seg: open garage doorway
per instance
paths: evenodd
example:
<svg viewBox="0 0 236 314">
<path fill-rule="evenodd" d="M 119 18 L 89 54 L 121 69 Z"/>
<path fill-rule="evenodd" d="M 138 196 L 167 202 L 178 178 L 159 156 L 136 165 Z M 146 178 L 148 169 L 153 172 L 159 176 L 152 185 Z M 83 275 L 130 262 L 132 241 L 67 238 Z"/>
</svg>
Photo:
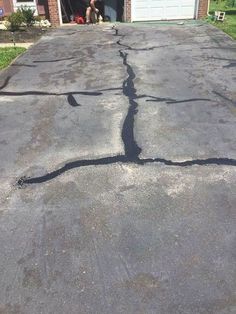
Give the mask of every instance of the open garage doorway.
<svg viewBox="0 0 236 314">
<path fill-rule="evenodd" d="M 120 21 L 120 22 L 124 21 L 124 0 L 102 0 L 104 1 L 99 2 L 101 1 L 96 2 L 96 6 L 99 10 L 100 14 L 102 17 L 104 22 L 113 22 Z M 86 7 L 83 0 L 59 0 L 61 5 L 62 21 L 64 23 L 75 23 L 76 17 L 83 17 L 85 20 L 86 11 Z"/>
</svg>

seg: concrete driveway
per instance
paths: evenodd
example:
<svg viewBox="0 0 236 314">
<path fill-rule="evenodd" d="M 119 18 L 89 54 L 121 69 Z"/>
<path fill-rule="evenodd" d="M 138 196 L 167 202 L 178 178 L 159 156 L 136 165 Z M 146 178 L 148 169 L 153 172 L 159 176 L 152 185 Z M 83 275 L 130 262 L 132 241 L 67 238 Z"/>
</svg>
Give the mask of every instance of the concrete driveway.
<svg viewBox="0 0 236 314">
<path fill-rule="evenodd" d="M 0 287 L 0 314 L 87 314 L 127 314 L 227 314 L 236 312 L 236 99 L 235 86 L 236 44 L 227 36 L 210 26 L 198 24 L 180 25 L 137 24 L 133 25 L 68 27 L 55 30 L 44 37 L 0 76 Z"/>
</svg>

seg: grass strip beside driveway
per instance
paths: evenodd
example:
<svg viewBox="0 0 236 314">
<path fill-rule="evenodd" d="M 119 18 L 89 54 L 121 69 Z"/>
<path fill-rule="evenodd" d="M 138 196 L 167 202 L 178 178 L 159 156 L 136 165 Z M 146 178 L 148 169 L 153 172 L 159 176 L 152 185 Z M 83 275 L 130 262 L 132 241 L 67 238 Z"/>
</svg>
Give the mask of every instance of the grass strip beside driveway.
<svg viewBox="0 0 236 314">
<path fill-rule="evenodd" d="M 226 13 L 225 18 L 225 20 L 223 22 L 219 21 L 211 21 L 210 19 L 210 23 L 217 27 L 221 29 L 226 33 L 230 35 L 232 38 L 236 39 L 236 7 L 231 7 L 227 6 L 226 1 L 213 1 L 211 0 L 209 14 L 214 15 L 215 11 L 222 11 Z"/>
<path fill-rule="evenodd" d="M 0 48 L 0 70 L 8 66 L 15 58 L 21 54 L 26 51 L 26 49 L 21 47 L 7 47 L 5 48 Z"/>
</svg>

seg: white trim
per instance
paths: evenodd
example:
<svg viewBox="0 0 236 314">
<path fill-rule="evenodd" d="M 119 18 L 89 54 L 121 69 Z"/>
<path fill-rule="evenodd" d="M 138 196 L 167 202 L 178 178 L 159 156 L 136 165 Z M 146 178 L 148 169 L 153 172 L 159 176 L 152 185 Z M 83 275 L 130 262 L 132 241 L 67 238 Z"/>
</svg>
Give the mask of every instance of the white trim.
<svg viewBox="0 0 236 314">
<path fill-rule="evenodd" d="M 207 14 L 209 17 L 210 4 L 210 0 L 208 0 L 208 5 Z"/>
<path fill-rule="evenodd" d="M 131 0 L 131 6 L 130 11 L 131 9 L 131 15 L 130 13 L 131 16 L 130 17 L 132 23 L 134 21 L 133 16 L 133 11 L 134 13 L 133 8 L 134 4 L 133 6 L 133 1 Z"/>
<path fill-rule="evenodd" d="M 36 0 L 30 1 L 25 0 L 24 2 L 17 2 L 17 0 L 13 0 L 13 8 L 15 12 L 18 8 L 19 8 L 23 6 L 29 7 L 33 9 L 34 11 L 35 9 L 35 14 L 37 15 L 38 13 Z"/>
<path fill-rule="evenodd" d="M 29 1 L 31 0 L 27 1 L 28 0 L 18 2 L 17 0 L 13 0 L 13 5 L 15 5 L 15 6 L 19 4 L 19 5 L 23 4 L 24 5 L 29 5 L 33 3 L 36 4 L 36 0 Z"/>
<path fill-rule="evenodd" d="M 61 5 L 61 1 L 59 0 L 57 0 L 58 7 L 59 19 L 60 26 L 63 25 L 62 16 Z"/>
</svg>

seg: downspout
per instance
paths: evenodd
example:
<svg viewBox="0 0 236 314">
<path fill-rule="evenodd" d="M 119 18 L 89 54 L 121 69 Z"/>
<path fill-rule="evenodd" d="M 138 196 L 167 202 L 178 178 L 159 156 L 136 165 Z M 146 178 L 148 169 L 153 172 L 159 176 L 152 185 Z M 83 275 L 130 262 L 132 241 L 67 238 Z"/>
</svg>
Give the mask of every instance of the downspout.
<svg viewBox="0 0 236 314">
<path fill-rule="evenodd" d="M 196 0 L 196 8 L 195 15 L 195 19 L 198 19 L 199 5 L 199 1 L 201 0 Z"/>
<path fill-rule="evenodd" d="M 124 22 L 127 22 L 127 11 L 126 13 L 127 7 L 127 0 L 124 0 Z"/>
<path fill-rule="evenodd" d="M 131 0 L 130 3 L 130 21 L 128 22 L 133 22 L 133 1 Z"/>
<path fill-rule="evenodd" d="M 208 7 L 207 12 L 207 16 L 212 16 L 209 14 L 210 6 L 210 0 L 208 0 Z"/>
<path fill-rule="evenodd" d="M 63 25 L 62 17 L 61 4 L 61 0 L 57 0 L 58 8 L 59 18 L 60 26 Z"/>
</svg>

